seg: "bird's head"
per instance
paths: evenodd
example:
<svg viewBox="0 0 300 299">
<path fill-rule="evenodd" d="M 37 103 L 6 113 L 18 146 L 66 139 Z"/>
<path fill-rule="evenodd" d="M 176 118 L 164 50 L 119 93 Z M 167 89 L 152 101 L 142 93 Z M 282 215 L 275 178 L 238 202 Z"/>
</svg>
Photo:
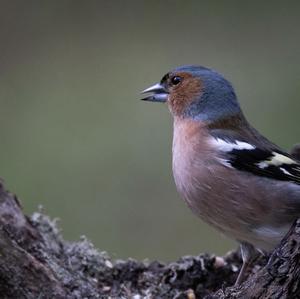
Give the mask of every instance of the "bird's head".
<svg viewBox="0 0 300 299">
<path fill-rule="evenodd" d="M 234 90 L 230 83 L 221 75 L 215 71 L 201 66 L 192 65 L 179 67 L 164 75 L 160 82 L 144 90 L 142 93 L 150 93 L 150 95 L 142 99 L 146 101 L 161 102 L 167 102 L 170 110 L 174 117 L 185 118 L 191 118 L 195 120 L 208 121 L 208 122 L 240 114 L 241 112 Z"/>
</svg>

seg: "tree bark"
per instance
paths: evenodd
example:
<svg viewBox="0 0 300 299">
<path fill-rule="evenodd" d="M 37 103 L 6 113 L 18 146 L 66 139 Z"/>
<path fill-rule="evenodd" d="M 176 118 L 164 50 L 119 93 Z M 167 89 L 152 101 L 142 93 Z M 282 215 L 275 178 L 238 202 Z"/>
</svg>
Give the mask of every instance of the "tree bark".
<svg viewBox="0 0 300 299">
<path fill-rule="evenodd" d="M 29 299 L 68 298 L 72 299 L 87 298 L 131 298 L 135 299 L 146 298 L 172 298 L 176 299 L 185 298 L 189 299 L 204 298 L 209 299 L 224 298 L 273 298 L 300 298 L 299 280 L 300 276 L 300 220 L 296 221 L 287 235 L 278 247 L 272 254 L 268 263 L 267 257 L 260 258 L 249 272 L 249 278 L 239 287 L 232 287 L 241 265 L 241 261 L 238 253 L 232 252 L 223 257 L 218 257 L 206 254 L 193 257 L 189 256 L 183 257 L 176 262 L 167 264 L 156 261 L 150 262 L 139 262 L 131 259 L 113 261 L 106 253 L 97 251 L 90 242 L 84 238 L 80 241 L 72 243 L 63 240 L 54 222 L 41 212 L 36 212 L 30 218 L 24 215 L 18 199 L 12 194 L 6 191 L 2 183 L 0 185 L 0 298 L 6 299 Z"/>
</svg>

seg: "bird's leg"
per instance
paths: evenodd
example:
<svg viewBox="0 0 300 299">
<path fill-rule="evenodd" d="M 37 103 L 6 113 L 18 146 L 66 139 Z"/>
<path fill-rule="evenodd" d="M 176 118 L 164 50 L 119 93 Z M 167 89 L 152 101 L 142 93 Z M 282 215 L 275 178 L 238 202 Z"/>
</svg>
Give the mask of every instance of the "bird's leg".
<svg viewBox="0 0 300 299">
<path fill-rule="evenodd" d="M 236 281 L 235 284 L 235 286 L 237 286 L 241 284 L 243 282 L 245 274 L 249 265 L 256 259 L 259 253 L 258 252 L 253 245 L 250 244 L 246 242 L 241 242 L 240 244 L 240 248 L 243 262 L 242 266 Z"/>
</svg>

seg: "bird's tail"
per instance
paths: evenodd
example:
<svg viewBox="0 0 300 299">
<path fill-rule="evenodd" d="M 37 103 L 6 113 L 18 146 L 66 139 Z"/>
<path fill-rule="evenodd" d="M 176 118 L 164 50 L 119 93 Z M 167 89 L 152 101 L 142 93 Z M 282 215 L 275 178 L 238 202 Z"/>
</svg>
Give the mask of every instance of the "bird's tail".
<svg viewBox="0 0 300 299">
<path fill-rule="evenodd" d="M 291 150 L 290 153 L 292 157 L 300 162 L 300 143 L 298 143 L 294 145 Z"/>
</svg>

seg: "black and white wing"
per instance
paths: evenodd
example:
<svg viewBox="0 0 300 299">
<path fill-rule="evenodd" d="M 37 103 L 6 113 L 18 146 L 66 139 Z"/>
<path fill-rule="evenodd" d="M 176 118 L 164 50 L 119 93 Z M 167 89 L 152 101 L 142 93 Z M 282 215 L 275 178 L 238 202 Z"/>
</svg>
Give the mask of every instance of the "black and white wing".
<svg viewBox="0 0 300 299">
<path fill-rule="evenodd" d="M 219 150 L 219 151 L 224 153 L 220 161 L 225 165 L 242 171 L 246 171 L 256 175 L 284 181 L 290 181 L 300 185 L 300 163 L 288 154 L 275 148 L 270 150 L 268 149 L 262 148 L 244 141 L 234 140 L 228 140 L 217 137 L 213 139 L 213 143 Z"/>
</svg>

